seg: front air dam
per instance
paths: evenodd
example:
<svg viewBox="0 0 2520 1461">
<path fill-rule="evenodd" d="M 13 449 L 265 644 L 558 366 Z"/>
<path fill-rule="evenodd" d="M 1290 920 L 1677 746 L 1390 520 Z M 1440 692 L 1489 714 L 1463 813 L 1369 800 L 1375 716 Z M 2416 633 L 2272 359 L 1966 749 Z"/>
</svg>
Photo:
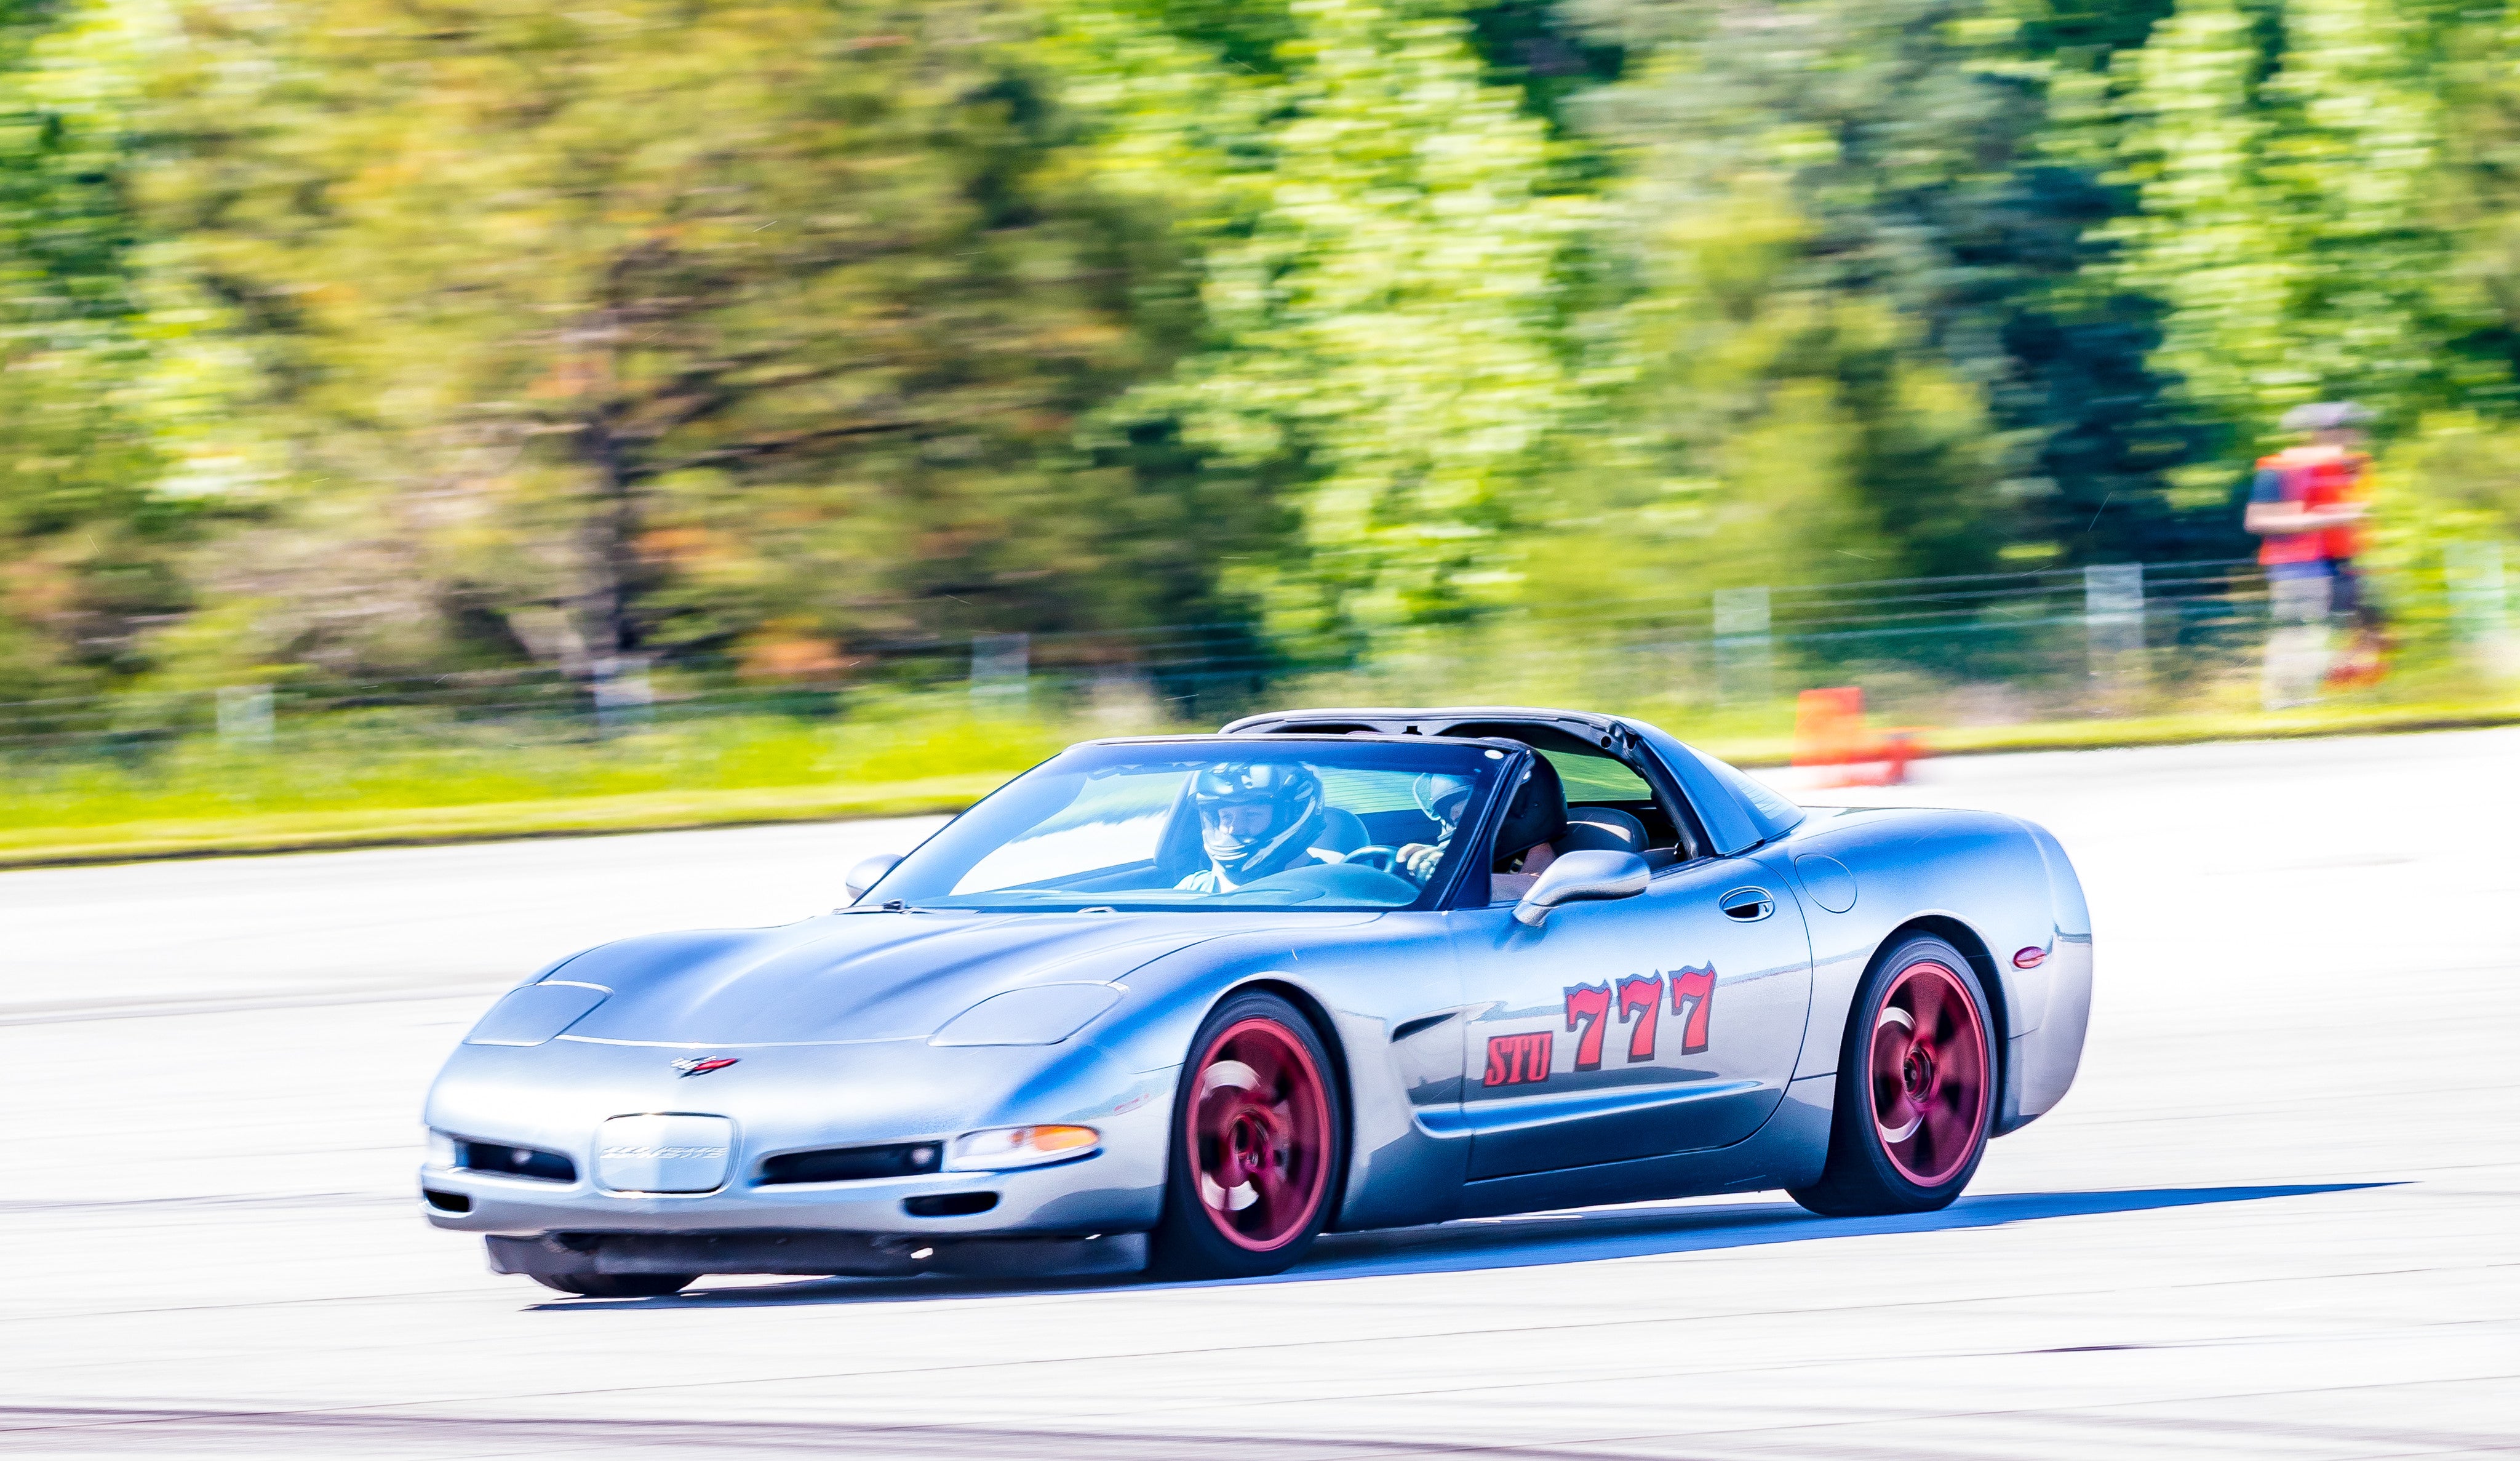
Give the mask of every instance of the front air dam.
<svg viewBox="0 0 2520 1461">
<path fill-rule="evenodd" d="M 909 1277 L 928 1273 L 1017 1279 L 1136 1273 L 1147 1265 L 1147 1238 L 1142 1232 L 1068 1236 L 967 1238 L 772 1229 L 704 1233 L 554 1233 L 536 1237 L 487 1236 L 490 1268 L 498 1273 L 557 1277 L 614 1275 L 773 1274 L 807 1276 Z"/>
</svg>

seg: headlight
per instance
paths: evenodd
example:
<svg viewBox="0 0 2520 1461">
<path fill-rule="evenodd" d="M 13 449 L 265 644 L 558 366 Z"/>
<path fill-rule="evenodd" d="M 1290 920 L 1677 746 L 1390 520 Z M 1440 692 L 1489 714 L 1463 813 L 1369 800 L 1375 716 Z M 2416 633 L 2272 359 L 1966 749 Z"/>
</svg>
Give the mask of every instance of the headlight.
<svg viewBox="0 0 2520 1461">
<path fill-rule="evenodd" d="M 428 1148 L 427 1164 L 431 1167 L 452 1169 L 457 1164 L 456 1141 L 451 1135 L 431 1129 L 428 1133 Z"/>
<path fill-rule="evenodd" d="M 1093 1127 L 1072 1125 L 1034 1125 L 977 1131 L 955 1138 L 949 1147 L 944 1169 L 967 1171 L 1006 1170 L 1033 1166 L 1089 1155 L 1099 1148 L 1099 1131 Z"/>
</svg>

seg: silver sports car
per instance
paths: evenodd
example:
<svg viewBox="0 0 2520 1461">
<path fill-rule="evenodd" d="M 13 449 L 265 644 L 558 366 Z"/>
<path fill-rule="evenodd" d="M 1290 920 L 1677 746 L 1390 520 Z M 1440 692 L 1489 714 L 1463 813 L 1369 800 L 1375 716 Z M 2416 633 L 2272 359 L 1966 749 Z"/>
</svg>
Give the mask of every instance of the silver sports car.
<svg viewBox="0 0 2520 1461">
<path fill-rule="evenodd" d="M 849 905 L 787 927 L 629 937 L 565 958 L 506 994 L 465 1038 L 428 1093 L 425 1210 L 437 1226 L 486 1234 L 493 1267 L 583 1296 L 665 1295 L 707 1273 L 1259 1275 L 1294 1263 L 1320 1234 L 1534 1210 L 1777 1188 L 1825 1214 L 1912 1213 L 1950 1204 L 1971 1178 L 1987 1143 L 2053 1107 L 2076 1073 L 2092 992 L 2092 931 L 2076 873 L 2050 834 L 2010 816 L 1948 810 L 1803 808 L 1642 721 L 1564 710 L 1479 708 L 1302 710 L 1250 717 L 1212 735 L 1107 739 L 1075 746 L 1014 780 L 903 856 L 873 858 L 848 877 Z"/>
</svg>

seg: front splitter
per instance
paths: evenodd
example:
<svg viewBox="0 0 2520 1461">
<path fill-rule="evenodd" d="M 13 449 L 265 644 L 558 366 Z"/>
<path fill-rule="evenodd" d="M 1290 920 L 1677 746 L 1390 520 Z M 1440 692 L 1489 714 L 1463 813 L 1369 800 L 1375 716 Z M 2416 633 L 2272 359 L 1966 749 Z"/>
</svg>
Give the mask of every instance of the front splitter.
<svg viewBox="0 0 2520 1461">
<path fill-rule="evenodd" d="M 487 1236 L 489 1262 L 493 1272 L 537 1276 L 759 1274 L 813 1276 L 907 1277 L 929 1274 L 1014 1279 L 1128 1274 L 1144 1270 L 1148 1259 L 1147 1236 L 1140 1232 L 1069 1237 L 944 1237 L 775 1229 L 698 1233 L 652 1232 L 559 1232 L 534 1237 Z"/>
</svg>

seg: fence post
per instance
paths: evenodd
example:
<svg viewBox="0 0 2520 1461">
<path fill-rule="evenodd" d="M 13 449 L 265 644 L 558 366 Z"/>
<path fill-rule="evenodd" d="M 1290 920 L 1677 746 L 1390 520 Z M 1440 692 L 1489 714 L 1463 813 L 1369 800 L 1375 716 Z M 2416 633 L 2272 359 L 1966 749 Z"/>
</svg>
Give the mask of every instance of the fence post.
<svg viewBox="0 0 2520 1461">
<path fill-rule="evenodd" d="M 217 733 L 221 741 L 233 746 L 265 746 L 272 742 L 274 735 L 274 692 L 270 685 L 219 686 L 215 697 Z"/>
<path fill-rule="evenodd" d="M 1718 692 L 1726 703 L 1764 703 L 1775 698 L 1775 660 L 1770 588 L 1761 586 L 1715 590 L 1712 600 Z"/>
<path fill-rule="evenodd" d="M 599 736 L 608 737 L 643 726 L 652 721 L 653 689 L 649 676 L 650 657 L 635 656 L 600 657 L 593 662 L 593 697 Z"/>
<path fill-rule="evenodd" d="M 2144 648 L 2144 594 L 2142 564 L 2088 565 L 2084 571 L 2087 658 L 2090 674 L 2112 694 L 2125 690 L 2140 676 L 2139 657 Z"/>
<path fill-rule="evenodd" d="M 1148 730 L 1163 725 L 1164 717 L 1157 694 L 1150 680 L 1142 672 L 1107 665 L 1097 671 L 1087 686 L 1085 698 L 1087 718 L 1116 734 Z"/>
<path fill-rule="evenodd" d="M 1024 633 L 976 634 L 972 637 L 969 691 L 975 709 L 984 713 L 1022 714 L 1028 708 L 1029 678 L 1029 635 Z"/>
<path fill-rule="evenodd" d="M 2446 588 L 2453 636 L 2465 646 L 2472 662 L 2493 674 L 2509 671 L 2513 658 L 2507 630 L 2507 594 L 2502 544 L 2494 542 L 2464 541 L 2444 545 Z"/>
</svg>

